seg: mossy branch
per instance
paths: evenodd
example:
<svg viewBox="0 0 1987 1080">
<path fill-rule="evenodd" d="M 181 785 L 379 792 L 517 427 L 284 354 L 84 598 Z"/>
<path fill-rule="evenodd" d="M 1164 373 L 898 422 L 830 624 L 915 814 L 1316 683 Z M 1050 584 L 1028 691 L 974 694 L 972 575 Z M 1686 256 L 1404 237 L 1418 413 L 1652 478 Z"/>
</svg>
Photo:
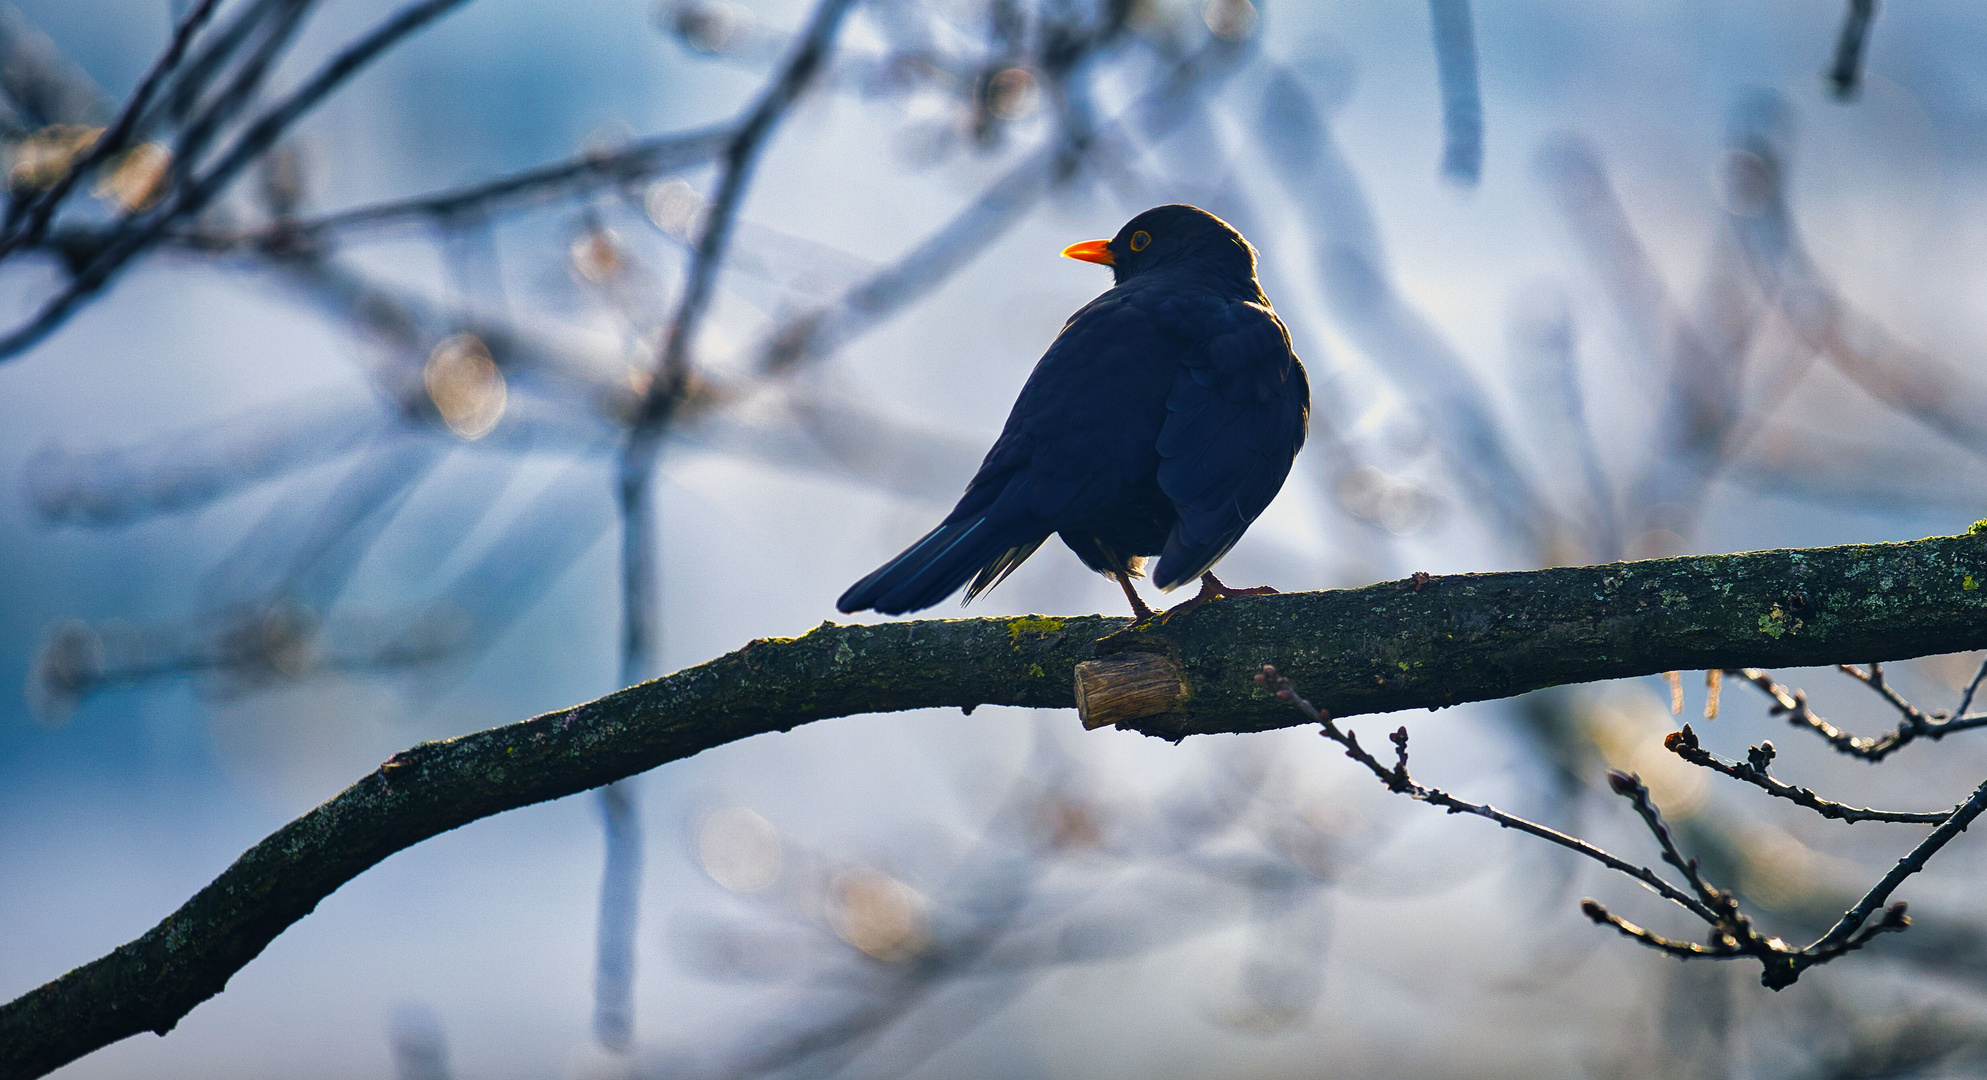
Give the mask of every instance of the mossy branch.
<svg viewBox="0 0 1987 1080">
<path fill-rule="evenodd" d="M 1892 544 L 1758 552 L 1519 572 L 1411 579 L 1356 589 L 1219 601 L 1165 625 L 1105 617 L 936 620 L 818 628 L 801 638 L 761 640 L 711 662 L 563 711 L 402 752 L 340 794 L 262 841 L 148 934 L 0 1008 L 0 1078 L 34 1078 L 119 1039 L 147 1030 L 164 1033 L 332 891 L 394 852 L 482 817 L 589 789 L 726 743 L 828 717 L 939 706 L 1072 707 L 1078 664 L 1142 652 L 1142 663 L 1089 666 L 1091 701 L 1104 690 L 1117 725 L 1168 738 L 1284 727 L 1304 719 L 1251 681 L 1267 662 L 1292 675 L 1333 715 L 1344 716 L 1510 696 L 1546 686 L 1679 670 L 1876 662 L 1987 646 L 1987 536 L 1971 535 Z M 1155 661 L 1173 672 L 1148 715 L 1096 683 L 1101 671 L 1150 669 Z"/>
</svg>

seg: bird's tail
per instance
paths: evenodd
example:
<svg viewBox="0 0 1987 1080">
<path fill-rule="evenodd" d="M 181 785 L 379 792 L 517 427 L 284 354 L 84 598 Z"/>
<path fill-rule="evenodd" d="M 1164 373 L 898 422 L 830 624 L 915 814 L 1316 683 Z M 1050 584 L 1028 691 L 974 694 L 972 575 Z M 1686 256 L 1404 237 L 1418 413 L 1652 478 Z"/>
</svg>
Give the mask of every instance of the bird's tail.
<svg viewBox="0 0 1987 1080">
<path fill-rule="evenodd" d="M 978 575 L 967 600 L 997 583 L 1046 540 L 1048 532 L 999 525 L 985 514 L 939 525 L 902 553 L 850 587 L 837 601 L 837 608 L 844 614 L 869 609 L 893 615 L 932 607 Z"/>
</svg>

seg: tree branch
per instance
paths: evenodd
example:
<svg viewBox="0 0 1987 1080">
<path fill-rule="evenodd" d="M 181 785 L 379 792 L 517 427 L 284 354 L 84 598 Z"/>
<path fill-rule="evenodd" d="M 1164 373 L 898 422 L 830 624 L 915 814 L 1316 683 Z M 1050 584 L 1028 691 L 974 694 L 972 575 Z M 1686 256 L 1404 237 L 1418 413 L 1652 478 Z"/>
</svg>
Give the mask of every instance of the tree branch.
<svg viewBox="0 0 1987 1080">
<path fill-rule="evenodd" d="M 1712 923 L 1717 921 L 1717 913 L 1698 898 L 1677 888 L 1649 867 L 1633 864 L 1584 840 L 1518 816 L 1501 811 L 1488 804 L 1469 803 L 1440 789 L 1414 782 L 1407 770 L 1409 735 L 1404 725 L 1389 736 L 1396 749 L 1396 765 L 1389 767 L 1360 745 L 1356 733 L 1339 727 L 1335 718 L 1304 698 L 1273 665 L 1265 665 L 1252 681 L 1321 727 L 1320 734 L 1344 747 L 1346 756 L 1368 769 L 1391 791 L 1447 810 L 1450 814 L 1470 814 L 1551 842 L 1639 881 L 1658 894 Z M 1637 805 L 1658 835 L 1673 863 L 1684 866 L 1646 798 L 1646 788 L 1642 793 Z M 1701 895 L 1706 892 L 1692 866 L 1690 877 Z"/>
<path fill-rule="evenodd" d="M 1071 707 L 1078 664 L 1140 652 L 1176 669 L 1180 688 L 1148 715 L 1129 714 L 1118 726 L 1175 739 L 1197 733 L 1253 731 L 1310 722 L 1250 681 L 1266 662 L 1302 677 L 1335 716 L 1499 698 L 1546 686 L 1687 669 L 1894 659 L 1987 646 L 1987 536 L 1967 535 L 1893 544 L 1761 552 L 1389 582 L 1357 589 L 1218 601 L 1164 626 L 1103 617 L 941 620 L 821 627 L 801 638 L 760 640 L 714 661 L 567 710 L 402 752 L 334 798 L 273 834 L 146 935 L 0 1008 L 0 1076 L 31 1078 L 141 1030 L 167 1031 L 332 891 L 392 853 L 485 816 L 586 790 L 729 742 L 833 716 L 940 706 Z M 1849 936 L 1907 875 L 1987 805 L 1984 787 L 1844 921 Z M 1839 929 L 1816 944 L 1832 951 L 1860 944 Z"/>
<path fill-rule="evenodd" d="M 1680 730 L 1665 737 L 1664 746 L 1683 760 L 1754 785 L 1775 796 L 1813 810 L 1825 818 L 1847 822 L 1876 821 L 1899 823 L 1936 824 L 1946 821 L 1954 811 L 1888 811 L 1854 806 L 1822 798 L 1810 789 L 1786 783 L 1770 775 L 1769 766 L 1777 752 L 1770 741 L 1749 748 L 1747 763 L 1728 761 L 1702 748 L 1695 733 L 1688 723 Z"/>
<path fill-rule="evenodd" d="M 731 138 L 729 127 L 719 126 L 646 138 L 609 151 L 592 151 L 483 182 L 422 196 L 372 204 L 260 229 L 230 233 L 197 229 L 172 237 L 202 250 L 221 251 L 247 247 L 278 247 L 300 238 L 315 242 L 331 236 L 428 220 L 450 221 L 494 214 L 524 205 L 572 195 L 596 185 L 628 183 L 706 162 L 721 152 Z"/>
<path fill-rule="evenodd" d="M 1856 96 L 1861 86 L 1863 66 L 1871 24 L 1876 13 L 1877 0 L 1849 0 L 1847 9 L 1827 76 L 1834 95 L 1839 100 L 1850 100 Z"/>
<path fill-rule="evenodd" d="M 79 181 L 126 146 L 159 86 L 178 66 L 192 38 L 210 18 L 219 0 L 200 0 L 179 22 L 166 50 L 145 75 L 113 123 L 81 158 L 71 165 L 55 183 L 31 201 L 23 200 L 9 209 L 4 236 L 0 238 L 0 259 L 22 245 L 33 245 L 40 240 L 54 214 Z"/>
<path fill-rule="evenodd" d="M 1790 725 L 1812 731 L 1840 752 L 1876 763 L 1921 737 L 1936 741 L 1955 733 L 1987 726 L 1987 715 L 1957 715 L 1944 719 L 1930 718 L 1878 682 L 1879 690 L 1895 704 L 1901 702 L 1904 715 L 1896 729 L 1876 737 L 1858 736 L 1837 727 L 1812 710 L 1804 691 L 1789 688 L 1775 681 L 1770 673 L 1751 667 L 1730 672 L 1750 682 L 1773 699 L 1769 714 L 1787 716 Z M 1838 668 L 1866 683 L 1872 682 L 1867 675 L 1847 664 L 1837 664 Z M 1971 688 L 1962 706 L 1972 702 Z"/>
<path fill-rule="evenodd" d="M 188 178 L 163 207 L 124 226 L 76 272 L 66 287 L 44 303 L 33 317 L 0 336 L 0 360 L 10 359 L 37 344 L 110 282 L 117 271 L 164 236 L 172 225 L 200 213 L 240 172 L 262 156 L 294 124 L 333 91 L 399 41 L 428 25 L 468 0 L 420 0 L 400 10 L 332 58 L 299 87 L 254 120 L 203 176 Z M 183 146 L 174 166 L 191 168 L 195 155 Z"/>
</svg>

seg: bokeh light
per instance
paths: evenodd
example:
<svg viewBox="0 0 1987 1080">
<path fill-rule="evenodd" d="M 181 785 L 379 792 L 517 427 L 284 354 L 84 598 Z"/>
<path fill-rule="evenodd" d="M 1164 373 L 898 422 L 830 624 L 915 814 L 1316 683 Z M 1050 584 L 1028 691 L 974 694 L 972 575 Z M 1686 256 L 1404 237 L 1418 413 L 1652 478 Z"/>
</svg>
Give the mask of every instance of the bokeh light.
<svg viewBox="0 0 1987 1080">
<path fill-rule="evenodd" d="M 506 380 L 480 338 L 469 332 L 446 338 L 434 347 L 423 370 L 423 382 L 433 405 L 449 429 L 464 439 L 473 441 L 482 438 L 495 428 L 504 415 L 508 399 Z"/>
</svg>

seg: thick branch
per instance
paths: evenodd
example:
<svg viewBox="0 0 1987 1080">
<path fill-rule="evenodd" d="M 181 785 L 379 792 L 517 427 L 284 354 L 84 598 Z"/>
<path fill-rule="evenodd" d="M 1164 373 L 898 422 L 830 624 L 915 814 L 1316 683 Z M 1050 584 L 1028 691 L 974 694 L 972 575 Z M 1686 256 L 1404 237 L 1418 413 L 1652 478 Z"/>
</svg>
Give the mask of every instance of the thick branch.
<svg viewBox="0 0 1987 1080">
<path fill-rule="evenodd" d="M 1778 550 L 1515 572 L 1434 577 L 1418 589 L 1410 579 L 1336 592 L 1287 595 L 1213 604 L 1170 626 L 1144 628 L 1100 644 L 1100 653 L 1147 651 L 1170 656 L 1181 668 L 1188 698 L 1173 710 L 1123 726 L 1166 737 L 1285 726 L 1289 713 L 1250 681 L 1266 662 L 1284 671 L 1321 707 L 1337 717 L 1511 696 L 1543 687 L 1680 670 L 1769 666 L 1723 662 L 1728 657 L 1776 657 L 1779 666 L 1827 665 L 1848 654 L 1886 660 L 1983 647 L 1987 635 L 1987 534 L 1890 544 Z"/>
<path fill-rule="evenodd" d="M 326 895 L 392 853 L 481 817 L 586 790 L 725 743 L 827 717 L 937 706 L 1071 707 L 1076 664 L 1103 656 L 1144 653 L 1177 667 L 1184 694 L 1170 695 L 1159 713 L 1118 724 L 1159 736 L 1262 730 L 1307 721 L 1250 681 L 1269 662 L 1301 679 L 1338 716 L 1497 698 L 1557 684 L 1693 669 L 1884 660 L 1987 647 L 1987 537 L 1963 535 L 1904 543 L 1725 555 L 1392 582 L 1357 589 L 1219 601 L 1169 624 L 1127 628 L 1126 619 L 1105 617 L 944 620 L 822 627 L 801 638 L 762 640 L 716 660 L 568 710 L 403 752 L 341 794 L 264 840 L 149 934 L 0 1008 L 0 1076 L 33 1077 L 140 1030 L 167 1031 Z"/>
</svg>

